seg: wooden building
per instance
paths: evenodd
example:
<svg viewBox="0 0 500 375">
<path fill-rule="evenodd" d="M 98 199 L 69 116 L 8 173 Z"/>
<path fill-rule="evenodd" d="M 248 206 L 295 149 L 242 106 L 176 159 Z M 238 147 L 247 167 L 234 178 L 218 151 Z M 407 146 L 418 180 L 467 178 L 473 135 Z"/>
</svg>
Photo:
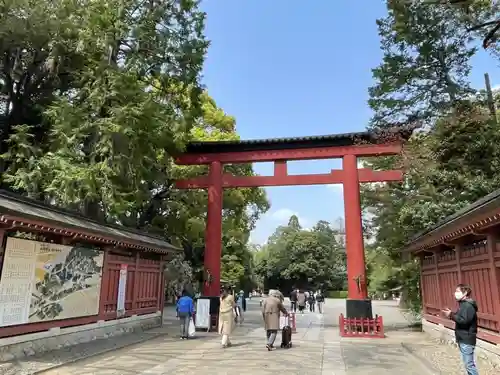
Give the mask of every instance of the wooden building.
<svg viewBox="0 0 500 375">
<path fill-rule="evenodd" d="M 26 355 L 127 332 L 161 325 L 164 300 L 164 270 L 166 261 L 179 250 L 163 239 L 123 227 L 99 223 L 71 211 L 63 210 L 9 193 L 0 190 L 0 263 L 1 267 L 0 286 L 0 360 Z"/>
<path fill-rule="evenodd" d="M 488 352 L 500 356 L 500 189 L 444 220 L 440 223 L 414 238 L 403 251 L 409 252 L 419 257 L 421 264 L 421 289 L 423 304 L 423 329 L 448 341 L 453 341 L 453 333 L 454 323 L 442 315 L 441 310 L 446 308 L 455 309 L 454 291 L 458 283 L 470 284 L 473 292 L 473 298 L 478 302 L 479 347 Z"/>
</svg>

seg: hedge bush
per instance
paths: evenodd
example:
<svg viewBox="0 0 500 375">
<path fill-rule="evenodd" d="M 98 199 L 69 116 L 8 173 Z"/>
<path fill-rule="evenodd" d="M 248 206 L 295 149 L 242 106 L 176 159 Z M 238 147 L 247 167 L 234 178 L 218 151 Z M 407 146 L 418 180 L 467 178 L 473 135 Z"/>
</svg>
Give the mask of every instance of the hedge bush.
<svg viewBox="0 0 500 375">
<path fill-rule="evenodd" d="M 346 299 L 348 296 L 348 292 L 346 291 L 332 291 L 328 292 L 328 298 L 342 299 Z"/>
</svg>

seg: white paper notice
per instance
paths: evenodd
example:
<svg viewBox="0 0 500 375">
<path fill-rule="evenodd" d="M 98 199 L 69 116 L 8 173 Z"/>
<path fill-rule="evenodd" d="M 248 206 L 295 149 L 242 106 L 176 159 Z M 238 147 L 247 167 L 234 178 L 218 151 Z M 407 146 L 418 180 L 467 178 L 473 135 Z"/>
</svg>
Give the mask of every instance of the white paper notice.
<svg viewBox="0 0 500 375">
<path fill-rule="evenodd" d="M 37 242 L 15 238 L 8 238 L 5 250 L 3 267 L 0 282 L 0 327 L 22 324 L 28 323 L 33 283 L 35 276 L 36 246 Z"/>
<path fill-rule="evenodd" d="M 126 291 L 127 275 L 128 267 L 126 264 L 122 264 L 120 269 L 119 280 L 118 290 L 117 303 L 117 316 L 120 317 L 124 315 L 125 315 L 125 309 Z"/>
<path fill-rule="evenodd" d="M 210 299 L 200 299 L 200 297 L 197 301 L 196 310 L 196 316 L 195 323 L 197 328 L 201 328 L 208 329 L 210 328 Z"/>
</svg>

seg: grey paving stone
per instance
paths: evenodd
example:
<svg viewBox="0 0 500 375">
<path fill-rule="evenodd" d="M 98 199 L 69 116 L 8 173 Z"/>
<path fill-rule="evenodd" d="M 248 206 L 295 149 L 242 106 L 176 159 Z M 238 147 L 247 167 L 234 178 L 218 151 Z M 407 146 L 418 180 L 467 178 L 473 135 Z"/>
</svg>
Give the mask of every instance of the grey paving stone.
<svg viewBox="0 0 500 375">
<path fill-rule="evenodd" d="M 436 344 L 426 339 L 425 335 L 405 330 L 408 324 L 393 302 L 374 302 L 374 312 L 384 316 L 387 328 L 387 339 L 347 339 L 339 337 L 338 326 L 338 315 L 345 310 L 345 301 L 328 300 L 325 306 L 325 315 L 310 313 L 297 316 L 297 332 L 293 337 L 293 348 L 268 352 L 265 348 L 265 334 L 257 300 L 249 303 L 249 310 L 245 315 L 245 323 L 235 331 L 232 337 L 233 347 L 221 349 L 217 333 L 198 333 L 194 340 L 180 340 L 172 336 L 161 336 L 133 345 L 62 366 L 43 372 L 46 375 L 161 375 L 165 374 L 188 375 L 235 375 L 262 375 L 282 373 L 289 375 L 385 375 L 403 373 L 407 375 L 442 373 L 428 368 L 419 356 L 409 354 L 400 343 L 405 342 L 422 345 L 428 353 L 437 353 L 432 358 L 432 362 L 443 363 L 441 368 L 453 369 L 446 362 L 448 358 Z M 114 339 L 98 340 L 108 344 L 108 350 L 113 349 Z M 97 349 L 88 342 L 87 355 Z M 177 331 L 175 320 L 169 328 Z M 60 356 L 53 361 L 63 362 L 64 358 Z M 128 335 L 128 340 L 132 340 L 133 335 Z M 449 372 L 456 375 L 463 372 Z"/>
</svg>

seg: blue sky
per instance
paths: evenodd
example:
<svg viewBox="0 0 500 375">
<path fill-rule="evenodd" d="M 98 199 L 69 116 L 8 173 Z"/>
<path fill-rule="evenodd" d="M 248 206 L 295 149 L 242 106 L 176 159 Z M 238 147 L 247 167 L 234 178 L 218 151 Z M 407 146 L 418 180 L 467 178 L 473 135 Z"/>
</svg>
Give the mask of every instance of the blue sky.
<svg viewBox="0 0 500 375">
<path fill-rule="evenodd" d="M 317 135 L 361 131 L 365 128 L 371 116 L 367 103 L 367 88 L 372 85 L 371 69 L 380 64 L 381 56 L 375 20 L 385 14 L 385 2 L 381 0 L 350 1 L 346 0 L 302 2 L 289 0 L 204 0 L 202 7 L 207 13 L 207 36 L 211 41 L 204 71 L 204 82 L 210 94 L 227 113 L 236 117 L 238 134 L 244 139 Z M 286 223 L 291 214 L 297 214 L 303 227 L 309 227 L 319 220 L 333 221 L 343 215 L 343 199 L 341 185 L 329 186 L 276 187 L 266 189 L 272 208 L 260 220 L 250 239 L 256 243 L 264 243 L 277 226 Z M 483 72 L 489 72 L 493 85 L 500 83 L 500 72 L 495 60 L 483 52 L 474 59 L 474 69 L 471 79 L 476 86 L 483 86 Z M 289 173 L 297 174 L 314 173 L 327 173 L 330 169 L 340 167 L 339 160 L 289 162 Z M 254 166 L 257 173 L 272 175 L 271 163 L 259 163 Z"/>
</svg>

